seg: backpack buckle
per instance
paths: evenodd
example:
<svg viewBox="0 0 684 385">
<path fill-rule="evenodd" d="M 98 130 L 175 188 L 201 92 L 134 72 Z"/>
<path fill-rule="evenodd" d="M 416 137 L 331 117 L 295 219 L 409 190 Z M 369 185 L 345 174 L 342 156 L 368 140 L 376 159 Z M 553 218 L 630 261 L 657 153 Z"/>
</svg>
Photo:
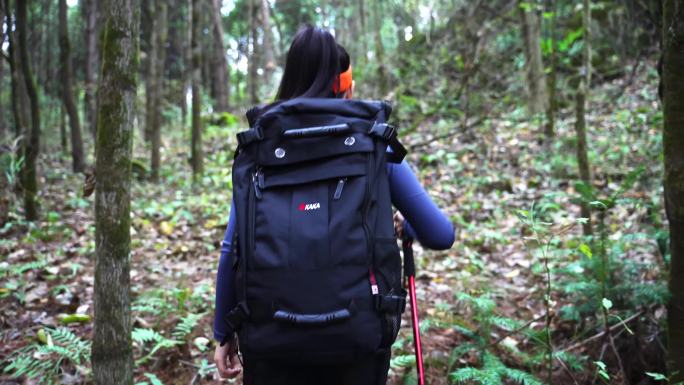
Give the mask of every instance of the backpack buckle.
<svg viewBox="0 0 684 385">
<path fill-rule="evenodd" d="M 250 313 L 247 307 L 246 302 L 239 302 L 232 310 L 228 312 L 224 319 L 226 323 L 229 327 L 231 331 L 236 331 L 247 318 L 249 318 Z"/>
<path fill-rule="evenodd" d="M 374 295 L 373 299 L 376 310 L 380 312 L 394 314 L 400 314 L 404 312 L 406 305 L 406 297 L 397 295 Z"/>
<path fill-rule="evenodd" d="M 397 134 L 395 127 L 387 123 L 378 123 L 376 120 L 369 131 L 369 134 L 380 137 L 387 141 L 389 141 L 395 138 Z"/>
<path fill-rule="evenodd" d="M 255 141 L 263 140 L 263 134 L 260 126 L 256 126 L 256 127 L 237 133 L 238 146 L 241 148 Z"/>
</svg>

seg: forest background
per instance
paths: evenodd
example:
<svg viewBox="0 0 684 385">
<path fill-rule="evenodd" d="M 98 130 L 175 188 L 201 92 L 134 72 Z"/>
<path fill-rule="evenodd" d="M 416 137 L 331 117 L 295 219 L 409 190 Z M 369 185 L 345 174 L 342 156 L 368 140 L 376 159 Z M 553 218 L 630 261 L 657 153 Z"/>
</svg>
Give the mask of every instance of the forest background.
<svg viewBox="0 0 684 385">
<path fill-rule="evenodd" d="M 351 54 L 357 97 L 389 100 L 394 106 L 392 120 L 410 151 L 409 158 L 424 185 L 457 226 L 457 241 L 449 252 L 418 251 L 420 271 L 418 280 L 428 384 L 535 384 L 676 384 L 684 380 L 684 280 L 683 273 L 684 174 L 681 147 L 684 80 L 684 1 L 676 0 L 448 0 L 236 0 L 119 0 L 1 0 L 2 29 L 0 67 L 0 193 L 0 384 L 110 384 L 113 378 L 132 378 L 136 384 L 207 384 L 220 382 L 211 359 L 213 302 L 218 250 L 230 209 L 232 155 L 237 132 L 247 126 L 243 114 L 250 106 L 273 100 L 289 43 L 299 27 L 307 22 L 329 29 Z M 391 384 L 416 382 L 408 318 L 392 351 Z M 121 348 L 133 365 L 108 367 L 107 348 Z M 112 187 L 124 198 L 108 204 L 98 193 Z M 115 285 L 102 278 L 124 272 L 131 285 Z M 119 338 L 104 342 L 102 328 L 111 327 Z M 115 298 L 121 307 L 92 300 L 98 296 Z"/>
</svg>

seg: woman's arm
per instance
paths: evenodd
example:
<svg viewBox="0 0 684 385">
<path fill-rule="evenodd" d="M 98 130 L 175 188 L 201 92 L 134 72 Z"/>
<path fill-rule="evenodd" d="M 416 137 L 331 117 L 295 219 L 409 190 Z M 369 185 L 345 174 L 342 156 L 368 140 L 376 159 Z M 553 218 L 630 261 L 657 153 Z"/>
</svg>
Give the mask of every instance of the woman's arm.
<svg viewBox="0 0 684 385">
<path fill-rule="evenodd" d="M 445 250 L 450 248 L 454 241 L 454 228 L 448 217 L 436 206 L 420 183 L 408 164 L 404 161 L 400 164 L 389 164 L 388 171 L 392 204 L 402 213 L 405 218 L 404 230 L 415 237 L 424 247 L 437 250 Z"/>
<path fill-rule="evenodd" d="M 235 219 L 234 202 L 232 202 L 228 224 L 225 232 L 224 239 L 221 244 L 221 251 L 216 282 L 216 295 L 214 325 L 214 339 L 221 342 L 227 333 L 224 317 L 235 305 L 236 300 L 234 291 L 232 290 L 234 279 L 234 271 L 232 268 L 232 245 L 233 233 L 235 229 Z"/>
</svg>

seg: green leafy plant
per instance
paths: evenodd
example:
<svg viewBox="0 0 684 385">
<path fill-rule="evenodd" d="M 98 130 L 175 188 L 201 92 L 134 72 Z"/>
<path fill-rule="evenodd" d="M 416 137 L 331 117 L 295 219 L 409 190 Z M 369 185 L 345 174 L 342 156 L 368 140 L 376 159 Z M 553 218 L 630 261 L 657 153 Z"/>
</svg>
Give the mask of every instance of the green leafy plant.
<svg viewBox="0 0 684 385">
<path fill-rule="evenodd" d="M 501 340 L 491 342 L 490 337 L 494 328 L 510 332 L 521 330 L 521 323 L 511 318 L 500 316 L 495 313 L 496 303 L 487 296 L 477 296 L 461 293 L 457 297 L 460 302 L 471 308 L 472 323 L 475 327 L 465 321 L 454 325 L 455 328 L 473 341 L 462 344 L 451 352 L 449 363 L 449 368 L 453 368 L 458 359 L 467 353 L 476 351 L 482 367 L 476 368 L 471 366 L 456 369 L 450 373 L 450 379 L 457 383 L 464 383 L 470 381 L 485 385 L 503 384 L 506 379 L 521 384 L 535 385 L 543 383 L 532 374 L 523 370 L 509 367 L 498 358 L 494 350 Z"/>
<path fill-rule="evenodd" d="M 69 366 L 74 367 L 77 371 L 88 374 L 88 370 L 85 365 L 90 355 L 90 342 L 82 339 L 75 335 L 69 328 L 45 328 L 38 331 L 37 341 L 17 350 L 2 364 L 6 366 L 3 372 L 9 374 L 11 378 L 17 379 L 24 376 L 35 381 L 39 384 L 50 385 L 60 383 L 60 374 L 64 373 Z"/>
</svg>

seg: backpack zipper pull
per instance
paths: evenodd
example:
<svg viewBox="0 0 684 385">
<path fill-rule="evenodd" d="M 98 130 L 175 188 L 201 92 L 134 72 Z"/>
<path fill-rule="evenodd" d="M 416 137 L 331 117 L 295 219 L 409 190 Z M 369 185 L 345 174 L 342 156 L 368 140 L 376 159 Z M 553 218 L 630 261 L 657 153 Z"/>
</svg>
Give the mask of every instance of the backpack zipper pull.
<svg viewBox="0 0 684 385">
<path fill-rule="evenodd" d="M 254 189 L 254 192 L 257 199 L 261 199 L 262 197 L 262 193 L 260 187 L 260 185 L 264 185 L 261 183 L 259 183 L 260 180 L 263 181 L 263 176 L 260 176 L 259 171 L 258 169 L 252 176 L 252 181 Z"/>
<path fill-rule="evenodd" d="M 347 178 L 345 177 L 346 178 L 341 178 L 338 182 L 333 198 L 335 200 L 337 200 L 341 198 L 341 195 Z"/>
</svg>

